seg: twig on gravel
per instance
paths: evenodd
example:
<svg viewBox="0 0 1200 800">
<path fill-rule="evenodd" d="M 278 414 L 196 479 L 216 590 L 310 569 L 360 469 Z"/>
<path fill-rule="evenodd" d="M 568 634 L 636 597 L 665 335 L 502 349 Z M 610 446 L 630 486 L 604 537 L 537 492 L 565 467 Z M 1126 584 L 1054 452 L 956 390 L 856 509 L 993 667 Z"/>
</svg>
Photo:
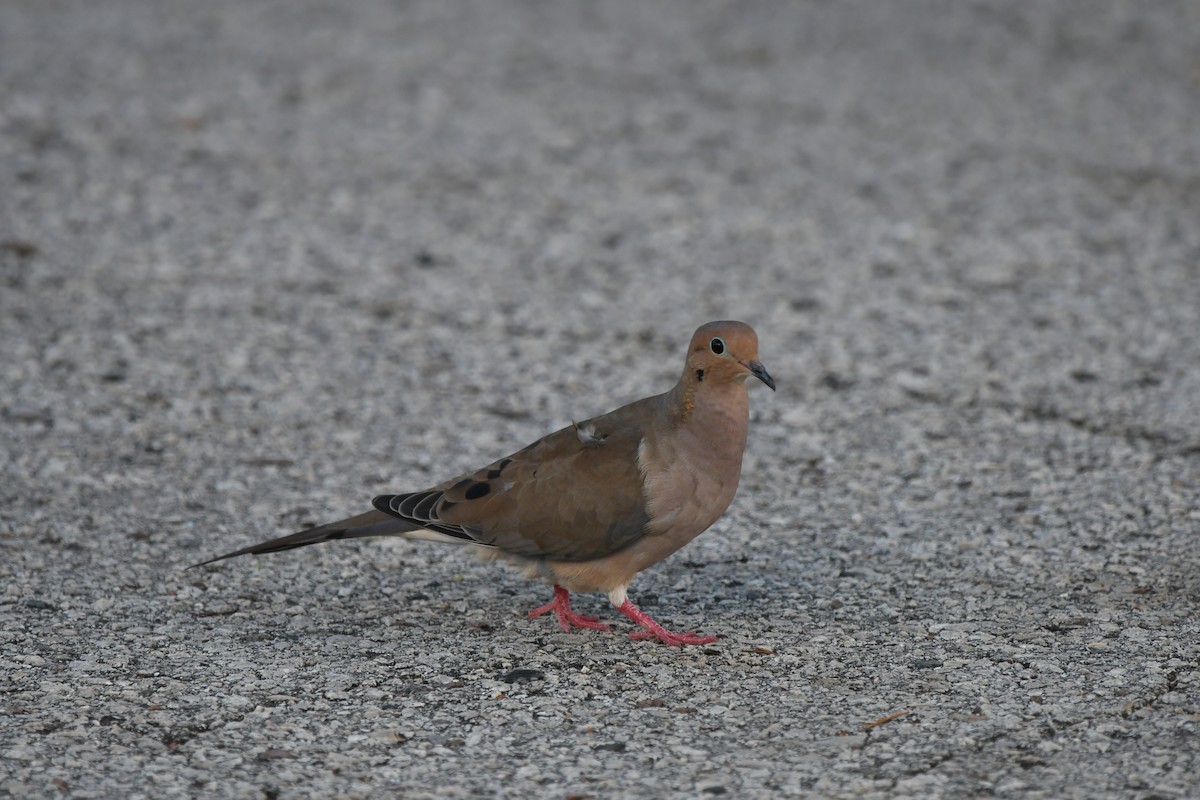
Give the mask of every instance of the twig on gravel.
<svg viewBox="0 0 1200 800">
<path fill-rule="evenodd" d="M 904 716 L 910 713 L 912 709 L 904 709 L 899 711 L 892 713 L 865 724 L 862 728 L 863 732 L 869 732 L 875 728 L 888 723 Z"/>
</svg>

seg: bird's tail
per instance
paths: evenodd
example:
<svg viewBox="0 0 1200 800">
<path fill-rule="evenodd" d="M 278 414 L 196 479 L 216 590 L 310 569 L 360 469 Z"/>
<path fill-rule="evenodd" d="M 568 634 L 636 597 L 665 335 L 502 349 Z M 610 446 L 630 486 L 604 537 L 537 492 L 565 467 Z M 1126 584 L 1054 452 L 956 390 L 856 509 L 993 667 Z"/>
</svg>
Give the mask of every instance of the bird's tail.
<svg viewBox="0 0 1200 800">
<path fill-rule="evenodd" d="M 344 539 L 375 536 L 401 535 L 415 530 L 416 526 L 399 518 L 379 511 L 374 510 L 353 517 L 250 546 L 192 565 L 195 567 L 242 555 L 278 552 L 324 542 Z"/>
</svg>

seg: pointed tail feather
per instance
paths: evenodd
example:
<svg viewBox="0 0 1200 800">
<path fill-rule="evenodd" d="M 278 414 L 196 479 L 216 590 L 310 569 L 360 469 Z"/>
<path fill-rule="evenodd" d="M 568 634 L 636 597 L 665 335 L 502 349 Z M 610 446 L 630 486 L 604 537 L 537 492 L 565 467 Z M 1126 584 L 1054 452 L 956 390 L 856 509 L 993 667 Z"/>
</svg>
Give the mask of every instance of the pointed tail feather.
<svg viewBox="0 0 1200 800">
<path fill-rule="evenodd" d="M 415 530 L 416 526 L 389 514 L 373 510 L 348 519 L 335 522 L 250 546 L 192 565 L 196 567 L 222 560 L 243 555 L 278 552 L 328 541 L 362 537 L 400 535 Z"/>
</svg>

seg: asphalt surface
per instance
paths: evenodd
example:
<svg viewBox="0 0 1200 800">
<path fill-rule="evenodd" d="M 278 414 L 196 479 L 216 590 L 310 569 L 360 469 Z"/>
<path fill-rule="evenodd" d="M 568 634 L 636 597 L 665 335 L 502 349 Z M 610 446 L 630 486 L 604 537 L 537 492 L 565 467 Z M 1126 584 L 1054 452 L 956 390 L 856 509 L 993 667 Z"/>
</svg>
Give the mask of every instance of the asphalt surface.
<svg viewBox="0 0 1200 800">
<path fill-rule="evenodd" d="M 1200 795 L 1200 50 L 1200 7 L 1189 2 L 895 3 L 21 2 L 0 2 L 0 796 L 77 798 L 842 797 L 1174 798 Z M 576 608 L 614 621 L 614 631 L 561 634 L 549 619 L 525 619 L 550 589 L 457 550 L 401 541 L 346 542 L 186 571 L 188 563 L 366 508 L 371 495 L 426 486 L 510 452 L 546 432 L 671 385 L 693 327 L 716 317 L 753 323 L 779 392 L 753 391 L 751 441 L 735 506 L 707 534 L 633 583 L 631 597 L 667 625 L 719 635 L 715 645 L 680 650 L 634 641 L 601 596 L 580 596 Z"/>
</svg>

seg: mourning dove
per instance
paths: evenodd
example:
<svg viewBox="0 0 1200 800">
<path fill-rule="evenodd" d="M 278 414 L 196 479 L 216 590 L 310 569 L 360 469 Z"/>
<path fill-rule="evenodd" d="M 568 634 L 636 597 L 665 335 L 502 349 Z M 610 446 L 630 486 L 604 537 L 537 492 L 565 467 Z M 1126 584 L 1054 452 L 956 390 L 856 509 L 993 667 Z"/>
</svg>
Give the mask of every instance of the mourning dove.
<svg viewBox="0 0 1200 800">
<path fill-rule="evenodd" d="M 671 390 L 556 431 L 507 457 L 421 492 L 374 497 L 374 511 L 227 553 L 203 564 L 241 555 L 269 553 L 338 539 L 392 535 L 477 546 L 487 556 L 518 564 L 530 576 L 554 584 L 553 601 L 528 613 L 531 618 L 553 612 L 564 632 L 576 627 L 603 630 L 609 626 L 570 610 L 569 591 L 605 591 L 614 607 L 642 628 L 632 638 L 653 638 L 672 646 L 709 643 L 717 637 L 668 631 L 628 599 L 627 588 L 635 575 L 674 553 L 712 525 L 731 503 L 738 485 L 748 426 L 747 378 L 753 376 L 774 390 L 776 384 L 759 360 L 757 336 L 750 326 L 733 320 L 703 324 L 691 338 L 682 375 Z"/>
</svg>

